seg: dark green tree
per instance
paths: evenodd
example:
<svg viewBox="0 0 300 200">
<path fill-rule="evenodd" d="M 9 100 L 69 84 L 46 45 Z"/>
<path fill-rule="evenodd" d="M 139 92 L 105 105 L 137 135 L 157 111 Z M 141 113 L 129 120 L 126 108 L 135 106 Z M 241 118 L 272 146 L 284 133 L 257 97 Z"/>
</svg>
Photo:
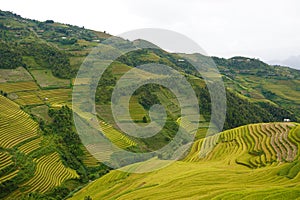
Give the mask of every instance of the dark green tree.
<svg viewBox="0 0 300 200">
<path fill-rule="evenodd" d="M 143 119 L 143 123 L 147 123 L 148 121 L 146 116 L 144 116 Z"/>
</svg>

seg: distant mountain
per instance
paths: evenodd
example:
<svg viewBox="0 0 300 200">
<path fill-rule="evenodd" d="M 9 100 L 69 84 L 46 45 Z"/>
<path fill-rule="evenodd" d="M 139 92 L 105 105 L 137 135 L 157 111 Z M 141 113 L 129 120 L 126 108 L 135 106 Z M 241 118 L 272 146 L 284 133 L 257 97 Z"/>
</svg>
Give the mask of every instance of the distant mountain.
<svg viewBox="0 0 300 200">
<path fill-rule="evenodd" d="M 284 60 L 274 60 L 268 61 L 269 64 L 276 65 L 288 66 L 296 69 L 300 69 L 300 55 L 296 55 L 298 56 L 292 56 Z"/>
</svg>

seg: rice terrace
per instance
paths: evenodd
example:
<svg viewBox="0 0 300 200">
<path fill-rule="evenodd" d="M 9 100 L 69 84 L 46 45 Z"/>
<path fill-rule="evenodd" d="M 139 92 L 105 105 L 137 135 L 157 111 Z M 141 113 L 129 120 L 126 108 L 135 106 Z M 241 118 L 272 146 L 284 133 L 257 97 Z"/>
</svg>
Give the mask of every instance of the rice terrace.
<svg viewBox="0 0 300 200">
<path fill-rule="evenodd" d="M 135 33 L 147 33 L 145 37 L 132 38 L 116 34 L 114 27 L 136 27 L 133 21 L 149 24 L 153 20 L 165 24 L 165 19 L 159 12 L 148 21 L 146 15 L 157 2 L 144 2 L 139 14 L 136 10 L 142 6 L 136 2 L 135 13 L 130 9 L 129 1 L 121 2 L 111 11 L 110 2 L 87 3 L 81 6 L 75 17 L 70 17 L 77 4 L 61 2 L 54 13 L 53 6 L 59 2 L 37 6 L 18 1 L 24 11 L 21 16 L 11 11 L 21 11 L 8 2 L 0 7 L 0 199 L 15 200 L 130 200 L 151 199 L 155 200 L 192 199 L 240 199 L 249 200 L 300 199 L 300 62 L 277 61 L 276 55 L 294 51 L 288 48 L 296 48 L 296 40 L 290 45 L 276 44 L 270 36 L 276 38 L 282 28 L 278 28 L 266 38 L 264 30 L 245 15 L 257 16 L 236 1 L 186 3 L 172 2 L 162 2 L 158 5 L 166 10 L 166 16 L 174 16 L 163 27 L 181 27 L 181 32 L 190 31 L 185 24 L 199 31 L 190 34 L 196 41 L 201 32 L 207 46 L 217 56 L 210 56 L 201 51 L 195 51 L 192 43 L 179 41 L 189 39 L 181 34 L 178 38 L 157 33 L 171 33 L 164 29 L 137 29 Z M 255 7 L 260 22 L 268 24 L 268 30 L 275 30 L 272 19 L 278 17 L 278 13 L 291 14 L 273 2 L 267 6 L 274 7 L 275 13 L 264 13 Z M 96 7 L 102 9 L 99 24 L 111 28 L 113 33 L 95 30 L 84 16 L 93 13 Z M 201 10 L 193 13 L 193 7 L 183 12 L 168 13 L 171 8 L 187 9 L 187 4 L 199 9 L 202 5 L 211 12 L 208 5 L 214 5 L 216 17 Z M 186 20 L 187 16 L 198 16 L 206 13 L 207 23 L 196 25 Z M 28 12 L 28 5 L 39 10 L 43 18 L 30 19 Z M 234 27 L 230 24 L 234 13 L 248 20 L 238 22 Z M 212 34 L 216 30 L 229 40 L 225 45 Z M 187 46 L 187 52 L 166 48 L 166 42 L 170 47 Z M 114 17 L 121 17 L 122 26 L 114 24 Z M 208 21 L 218 28 L 211 31 Z M 84 20 L 71 25 L 75 18 Z M 131 20 L 129 13 L 133 14 L 138 20 Z M 152 39 L 164 36 L 163 41 Z M 246 7 L 257 5 L 246 2 Z M 287 36 L 286 41 L 292 40 L 293 36 Z M 217 48 L 209 45 L 220 43 Z M 274 61 L 267 61 L 268 54 Z M 47 12 L 48 6 L 52 13 Z M 249 32 L 254 34 L 246 37 Z M 275 53 L 279 48 L 281 53 Z M 290 59 L 298 58 L 292 55 Z M 234 21 L 240 18 L 235 16 Z"/>
</svg>

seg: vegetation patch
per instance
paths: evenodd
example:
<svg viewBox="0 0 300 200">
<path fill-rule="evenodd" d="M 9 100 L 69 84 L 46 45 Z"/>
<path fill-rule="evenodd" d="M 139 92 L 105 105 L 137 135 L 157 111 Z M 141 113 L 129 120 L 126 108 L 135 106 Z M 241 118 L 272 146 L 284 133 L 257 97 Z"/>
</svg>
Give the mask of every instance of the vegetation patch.
<svg viewBox="0 0 300 200">
<path fill-rule="evenodd" d="M 0 69 L 0 83 L 9 82 L 13 82 L 28 81 L 32 81 L 32 77 L 31 76 L 26 69 L 22 67 L 19 67 L 15 69 Z"/>
<path fill-rule="evenodd" d="M 69 79 L 64 79 L 58 78 L 54 76 L 53 75 L 51 70 L 32 70 L 30 71 L 39 85 L 40 87 L 45 88 L 55 88 L 66 87 L 70 87 L 70 83 L 71 84 Z"/>
</svg>

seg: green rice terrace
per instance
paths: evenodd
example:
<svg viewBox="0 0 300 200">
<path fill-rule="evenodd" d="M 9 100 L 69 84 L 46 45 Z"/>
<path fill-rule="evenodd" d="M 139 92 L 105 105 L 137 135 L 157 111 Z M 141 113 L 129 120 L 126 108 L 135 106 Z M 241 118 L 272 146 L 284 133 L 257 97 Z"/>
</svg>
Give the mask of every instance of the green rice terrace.
<svg viewBox="0 0 300 200">
<path fill-rule="evenodd" d="M 127 172 L 113 171 L 87 186 L 74 195 L 71 199 L 82 199 L 86 196 L 90 196 L 93 199 L 205 199 L 294 199 L 299 198 L 299 182 L 300 178 L 299 171 L 299 152 L 300 130 L 299 124 L 291 123 L 264 123 L 244 126 L 223 132 L 217 135 L 196 141 L 192 148 L 190 153 L 184 160 L 176 162 L 165 168 L 153 172 L 142 174 L 130 174 Z M 205 155 L 205 151 L 209 146 L 213 146 L 213 150 Z M 126 168 L 134 168 L 139 167 L 139 163 Z M 157 160 L 158 163 L 165 161 Z M 206 146 L 201 151 L 204 144 Z"/>
<path fill-rule="evenodd" d="M 205 81 L 189 62 L 182 59 L 182 54 L 168 52 L 159 48 L 137 49 L 140 44 L 154 45 L 149 42 L 140 40 L 132 41 L 119 38 L 119 49 L 136 49 L 131 52 L 121 56 L 110 64 L 96 85 L 95 108 L 91 108 L 91 103 L 83 99 L 84 106 L 93 112 L 77 112 L 76 105 L 72 103 L 72 93 L 75 85 L 86 86 L 90 84 L 87 78 L 76 79 L 78 70 L 93 48 L 100 45 L 107 56 L 106 61 L 110 62 L 111 57 L 121 52 L 114 45 L 104 41 L 111 36 L 105 32 L 95 31 L 67 24 L 63 24 L 48 20 L 44 22 L 24 18 L 10 12 L 0 11 L 0 199 L 23 200 L 46 199 L 76 199 L 80 200 L 133 199 L 294 199 L 300 199 L 300 96 L 299 91 L 300 71 L 292 68 L 269 65 L 257 59 L 238 57 L 228 59 L 211 57 L 221 74 L 225 87 L 227 110 L 224 125 L 220 133 L 206 135 L 211 124 L 214 131 L 218 128 L 214 121 L 210 124 L 212 103 L 210 94 Z M 131 120 L 137 125 L 144 127 L 151 123 L 150 109 L 153 105 L 160 104 L 166 109 L 166 123 L 156 135 L 146 138 L 138 138 L 125 133 L 116 123 L 112 114 L 111 101 L 113 89 L 122 76 L 135 68 L 143 79 L 150 77 L 168 81 L 169 76 L 165 74 L 156 74 L 135 67 L 149 63 L 164 64 L 179 72 L 190 83 L 198 101 L 200 113 L 198 128 L 195 128 L 187 116 L 182 116 L 179 101 L 170 89 L 156 84 L 146 84 L 136 90 L 131 97 L 123 96 L 116 100 L 123 104 L 128 97 L 130 116 L 120 115 L 121 122 L 126 123 Z M 121 161 L 120 168 L 130 170 L 137 169 L 150 163 L 158 166 L 169 162 L 170 155 L 154 153 L 150 160 L 137 158 L 138 163 L 133 163 L 119 151 L 111 155 L 94 144 L 84 146 L 74 123 L 74 118 L 79 114 L 83 123 L 97 126 L 99 133 L 119 148 L 136 154 L 156 151 L 172 141 L 180 128 L 195 138 L 189 150 L 178 160 L 164 168 L 151 172 L 140 174 L 125 172 L 108 167 L 97 158 L 106 156 Z M 210 58 L 199 54 L 184 55 L 194 59 Z M 92 115 L 98 119 L 93 122 Z"/>
</svg>

